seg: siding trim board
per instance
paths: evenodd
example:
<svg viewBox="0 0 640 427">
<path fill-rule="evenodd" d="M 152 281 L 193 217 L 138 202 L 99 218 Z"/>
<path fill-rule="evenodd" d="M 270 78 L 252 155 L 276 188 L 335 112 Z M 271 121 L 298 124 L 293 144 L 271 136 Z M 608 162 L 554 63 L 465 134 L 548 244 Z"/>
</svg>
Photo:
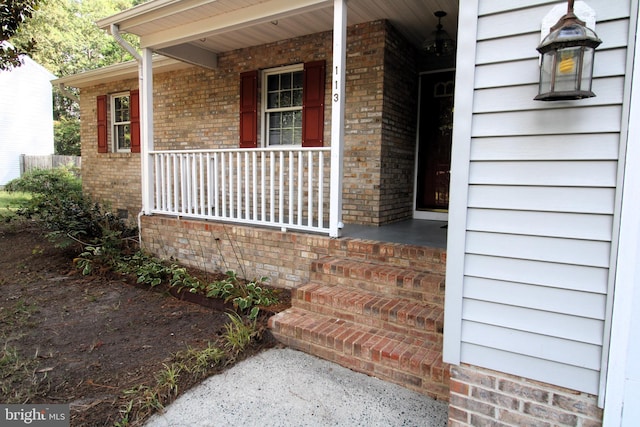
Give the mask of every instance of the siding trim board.
<svg viewBox="0 0 640 427">
<path fill-rule="evenodd" d="M 625 156 L 619 140 L 626 123 L 630 71 L 626 69 L 630 0 L 616 2 L 615 6 L 606 0 L 591 0 L 587 3 L 597 12 L 598 32 L 606 40 L 596 56 L 596 78 L 593 89 L 603 94 L 590 100 L 537 103 L 532 100 L 537 88 L 538 58 L 535 48 L 540 40 L 539 22 L 558 1 L 528 0 L 526 7 L 507 0 L 460 1 L 459 50 L 473 59 L 458 63 L 452 167 L 445 321 L 445 363 L 468 363 L 596 395 L 605 375 L 612 282 L 610 268 L 616 260 L 618 210 L 620 205 L 619 184 L 624 176 L 617 163 Z M 465 13 L 477 13 L 476 26 L 464 21 Z M 472 109 L 461 102 L 468 102 L 467 87 L 472 86 Z M 510 24 L 528 16 L 523 26 Z M 468 45 L 470 37 L 477 38 L 473 47 Z M 452 318 L 458 312 L 463 321 Z"/>
</svg>

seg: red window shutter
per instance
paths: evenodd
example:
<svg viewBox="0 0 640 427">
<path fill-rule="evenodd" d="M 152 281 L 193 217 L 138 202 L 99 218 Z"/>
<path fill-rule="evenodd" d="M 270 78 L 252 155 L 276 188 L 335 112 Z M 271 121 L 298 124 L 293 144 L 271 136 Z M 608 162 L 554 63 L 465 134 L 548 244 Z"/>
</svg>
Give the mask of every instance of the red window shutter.
<svg viewBox="0 0 640 427">
<path fill-rule="evenodd" d="M 107 132 L 107 95 L 102 95 L 97 97 L 97 128 L 98 150 L 99 153 L 108 153 Z"/>
<path fill-rule="evenodd" d="M 324 125 L 325 71 L 325 61 L 315 61 L 304 64 L 303 111 L 302 123 L 303 128 L 302 145 L 305 147 L 323 147 Z"/>
<path fill-rule="evenodd" d="M 140 111 L 139 90 L 132 90 L 130 93 L 130 123 L 131 141 L 131 145 L 130 149 L 131 153 L 140 153 Z"/>
<path fill-rule="evenodd" d="M 257 70 L 246 72 L 240 74 L 240 148 L 257 148 L 257 89 L 258 71 Z"/>
</svg>

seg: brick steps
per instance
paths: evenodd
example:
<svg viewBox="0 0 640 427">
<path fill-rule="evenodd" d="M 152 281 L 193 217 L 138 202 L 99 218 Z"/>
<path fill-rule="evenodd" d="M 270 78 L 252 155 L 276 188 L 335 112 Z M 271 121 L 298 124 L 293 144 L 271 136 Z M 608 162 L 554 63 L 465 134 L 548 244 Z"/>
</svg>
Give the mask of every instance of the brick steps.
<svg viewBox="0 0 640 427">
<path fill-rule="evenodd" d="M 385 262 L 369 259 L 329 256 L 311 263 L 311 281 L 297 288 L 292 296 L 292 308 L 273 316 L 269 321 L 269 328 L 278 340 L 289 346 L 335 362 L 352 369 L 396 383 L 438 399 L 448 400 L 448 368 L 442 361 L 442 343 L 444 288 L 444 274 L 404 265 L 398 265 L 390 260 Z M 360 252 L 368 252 L 364 243 L 357 245 Z M 371 252 L 378 250 L 375 244 Z"/>
<path fill-rule="evenodd" d="M 334 257 L 326 257 L 311 263 L 311 270 L 310 279 L 317 282 L 345 286 L 397 297 L 406 298 L 418 301 L 442 304 L 444 300 L 444 278 L 442 274 L 424 271 L 409 267 L 404 267 L 359 260 Z"/>
<path fill-rule="evenodd" d="M 442 362 L 442 350 L 440 345 L 417 337 L 358 324 L 348 321 L 310 312 L 295 307 L 269 318 L 269 327 L 276 338 L 287 346 L 310 353 L 360 372 L 402 385 L 440 400 L 448 400 L 448 370 Z"/>
<path fill-rule="evenodd" d="M 444 314 L 440 306 L 420 304 L 410 300 L 402 298 L 382 296 L 373 292 L 336 286 L 326 286 L 320 283 L 312 282 L 297 288 L 295 296 L 292 300 L 292 305 L 297 308 L 311 312 L 333 317 L 410 336 L 416 336 L 426 341 L 441 344 Z"/>
</svg>

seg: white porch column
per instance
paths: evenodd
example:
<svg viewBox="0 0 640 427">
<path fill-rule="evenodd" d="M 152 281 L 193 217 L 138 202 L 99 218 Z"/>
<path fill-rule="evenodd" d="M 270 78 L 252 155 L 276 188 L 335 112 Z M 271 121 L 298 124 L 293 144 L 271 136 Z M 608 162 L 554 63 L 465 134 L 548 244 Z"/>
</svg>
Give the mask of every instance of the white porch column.
<svg viewBox="0 0 640 427">
<path fill-rule="evenodd" d="M 346 46 L 346 31 L 347 13 L 346 0 L 334 0 L 333 56 L 332 77 L 332 110 L 331 145 L 330 204 L 329 233 L 330 237 L 339 237 L 342 226 L 342 203 L 343 181 L 344 132 L 345 86 Z"/>
<path fill-rule="evenodd" d="M 142 52 L 142 61 L 139 80 L 141 116 L 140 122 L 141 142 L 141 166 L 142 210 L 145 215 L 149 215 L 153 207 L 154 199 L 154 175 L 153 158 L 149 153 L 154 150 L 153 117 L 153 81 L 152 58 L 152 51 L 148 48 L 144 48 Z"/>
</svg>

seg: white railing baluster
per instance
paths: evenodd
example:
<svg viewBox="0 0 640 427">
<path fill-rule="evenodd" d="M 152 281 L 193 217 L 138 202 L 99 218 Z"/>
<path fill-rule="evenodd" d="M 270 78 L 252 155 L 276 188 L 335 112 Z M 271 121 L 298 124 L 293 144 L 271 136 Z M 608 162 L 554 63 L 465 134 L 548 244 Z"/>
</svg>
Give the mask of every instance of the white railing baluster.
<svg viewBox="0 0 640 427">
<path fill-rule="evenodd" d="M 216 152 L 213 159 L 214 163 L 214 203 L 214 207 L 215 217 L 221 217 L 220 206 L 220 197 L 219 168 L 218 153 Z"/>
<path fill-rule="evenodd" d="M 206 215 L 205 208 L 206 206 L 204 201 L 206 189 L 204 183 L 204 171 L 203 154 L 199 152 L 198 164 L 199 162 L 199 194 L 200 200 L 199 215 Z"/>
<path fill-rule="evenodd" d="M 172 211 L 177 212 L 179 208 L 178 207 L 179 200 L 178 196 L 179 192 L 178 190 L 179 182 L 178 176 L 179 166 L 177 162 L 177 155 L 173 153 L 172 157 L 173 177 L 173 198 L 174 196 L 173 205 Z"/>
<path fill-rule="evenodd" d="M 241 154 L 236 152 L 236 166 L 237 174 L 236 172 L 237 177 L 236 181 L 237 185 L 236 192 L 237 190 L 237 205 L 236 214 L 235 218 L 242 218 L 243 205 L 242 200 L 242 180 L 243 180 L 241 164 Z"/>
<path fill-rule="evenodd" d="M 228 217 L 226 203 L 227 199 L 226 190 L 227 183 L 226 164 L 226 154 L 224 151 L 221 155 L 220 163 L 221 167 L 220 177 L 221 183 L 221 191 L 222 211 L 220 214 L 222 218 Z"/>
<path fill-rule="evenodd" d="M 152 213 L 166 214 L 188 217 L 278 227 L 282 229 L 295 229 L 329 233 L 323 217 L 325 206 L 325 152 L 330 152 L 329 148 L 283 147 L 272 147 L 248 150 L 230 149 L 207 150 L 153 151 L 151 163 L 155 170 Z"/>
<path fill-rule="evenodd" d="M 280 225 L 284 223 L 284 152 L 280 150 L 279 155 L 279 172 L 278 176 L 279 190 L 279 200 L 278 205 L 279 221 Z"/>
<path fill-rule="evenodd" d="M 161 208 L 161 177 L 157 174 L 155 174 L 155 196 L 153 205 L 152 209 L 156 209 Z M 159 170 L 159 164 L 160 160 L 157 156 L 154 160 L 154 166 L 155 170 Z"/>
<path fill-rule="evenodd" d="M 266 183 L 266 159 L 267 153 L 262 151 L 261 156 L 261 185 L 260 189 L 261 197 L 261 214 L 260 221 L 266 221 L 266 187 L 265 189 Z"/>
<path fill-rule="evenodd" d="M 270 218 L 269 216 L 271 222 L 275 222 L 275 184 L 274 180 L 275 174 L 275 153 L 270 151 L 270 180 L 269 184 L 270 192 Z"/>
<path fill-rule="evenodd" d="M 294 203 L 295 205 L 294 192 L 294 153 L 289 151 L 288 160 L 289 158 L 288 175 L 289 194 L 288 213 L 289 217 L 288 222 L 293 224 L 294 220 Z"/>
<path fill-rule="evenodd" d="M 252 171 L 253 193 L 253 221 L 257 220 L 258 207 L 257 198 L 258 191 L 257 190 L 257 159 L 256 150 L 252 150 Z"/>
<path fill-rule="evenodd" d="M 207 200 L 207 204 L 206 215 L 211 216 L 213 215 L 212 210 L 212 200 L 213 196 L 212 187 L 212 180 L 211 175 L 212 171 L 211 164 L 211 157 L 210 153 L 206 153 L 206 171 Z"/>
<path fill-rule="evenodd" d="M 234 165 L 233 161 L 236 153 L 229 153 L 228 163 L 229 177 L 228 175 L 229 183 L 228 190 L 229 196 L 229 218 L 237 218 L 235 212 L 235 199 L 234 194 L 235 188 L 235 176 Z"/>
<path fill-rule="evenodd" d="M 297 224 L 302 227 L 303 223 L 303 195 L 304 181 L 303 158 L 303 152 L 298 152 L 298 179 L 297 188 L 298 192 L 297 203 L 298 208 L 297 219 Z"/>
<path fill-rule="evenodd" d="M 318 152 L 318 190 L 317 197 L 318 203 L 317 228 L 323 228 L 324 224 L 323 218 L 324 202 L 324 152 Z"/>
<path fill-rule="evenodd" d="M 308 172 L 308 193 L 307 210 L 308 208 L 307 215 L 308 215 L 307 222 L 308 225 L 311 226 L 313 222 L 313 182 L 314 184 L 313 177 L 314 176 L 313 169 L 313 159 L 312 152 L 307 152 L 308 166 L 307 164 Z"/>
</svg>

